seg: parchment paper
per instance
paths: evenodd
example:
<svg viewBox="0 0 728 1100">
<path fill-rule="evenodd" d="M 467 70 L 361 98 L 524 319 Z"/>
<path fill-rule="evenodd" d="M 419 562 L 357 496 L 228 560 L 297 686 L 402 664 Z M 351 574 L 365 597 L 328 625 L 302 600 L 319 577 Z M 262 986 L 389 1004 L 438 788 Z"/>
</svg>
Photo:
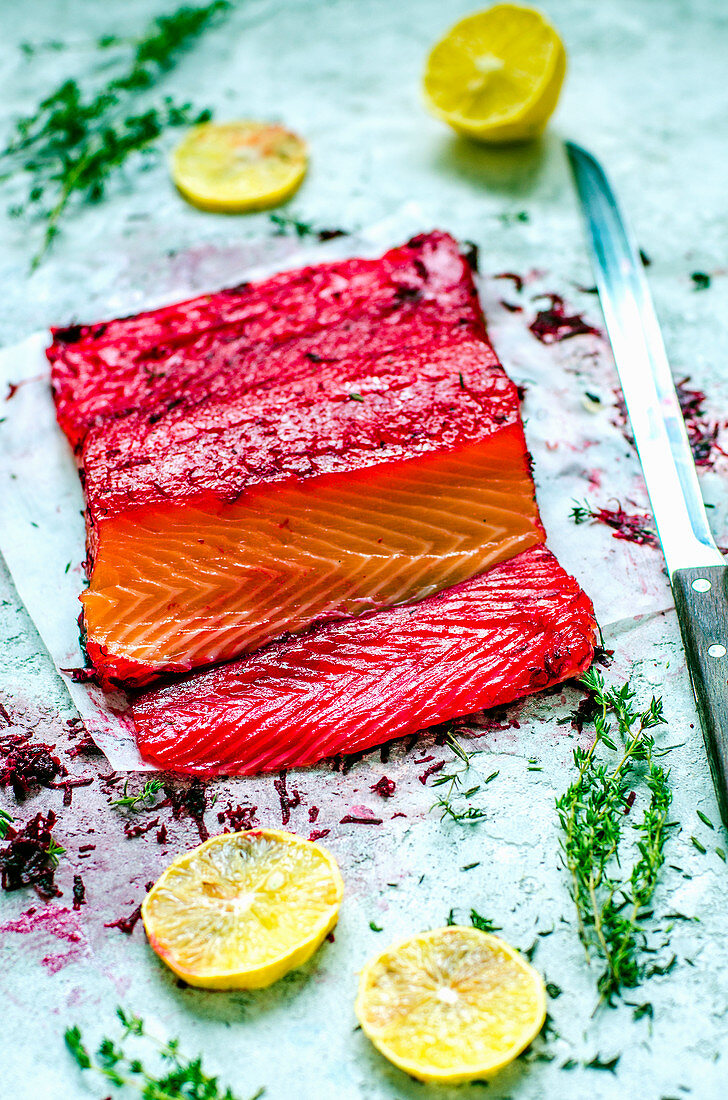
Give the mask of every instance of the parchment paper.
<svg viewBox="0 0 728 1100">
<path fill-rule="evenodd" d="M 529 446 L 534 457 L 538 496 L 551 547 L 565 567 L 577 577 L 592 598 L 602 627 L 631 626 L 638 619 L 670 606 L 671 600 L 659 550 L 615 540 L 606 529 L 590 526 L 577 527 L 568 519 L 573 502 L 591 491 L 601 505 L 616 499 L 631 511 L 647 508 L 635 453 L 617 424 L 614 392 L 617 383 L 606 341 L 588 334 L 548 346 L 541 344 L 527 327 L 536 310 L 546 305 L 537 295 L 555 290 L 545 272 L 530 272 L 519 292 L 513 280 L 481 276 L 481 294 L 493 343 L 512 379 L 526 387 L 523 409 Z M 67 670 L 83 666 L 78 630 L 79 594 L 84 584 L 84 502 L 72 453 L 56 422 L 44 349 L 49 341 L 48 333 L 39 333 L 0 353 L 0 394 L 6 396 L 0 407 L 0 547 L 18 591 L 70 693 L 89 732 L 115 769 L 144 769 L 125 711 L 124 694 L 105 695 L 95 684 L 73 683 Z M 411 203 L 393 218 L 357 235 L 307 247 L 292 241 L 286 261 L 228 274 L 227 285 L 311 262 L 357 254 L 374 255 L 424 228 L 417 207 Z M 165 295 L 163 301 L 142 301 L 135 306 L 144 310 L 202 291 L 181 285 L 177 293 Z M 591 321 L 598 320 L 596 298 L 591 299 Z M 596 408 L 586 393 L 601 397 L 601 404 Z"/>
</svg>

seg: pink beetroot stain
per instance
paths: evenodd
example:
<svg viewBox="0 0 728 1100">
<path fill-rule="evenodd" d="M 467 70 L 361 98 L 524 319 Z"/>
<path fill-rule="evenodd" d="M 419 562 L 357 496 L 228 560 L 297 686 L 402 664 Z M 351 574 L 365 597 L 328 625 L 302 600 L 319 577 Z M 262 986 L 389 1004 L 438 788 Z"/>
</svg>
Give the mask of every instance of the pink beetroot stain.
<svg viewBox="0 0 728 1100">
<path fill-rule="evenodd" d="M 64 953 L 53 954 L 45 956 L 41 959 L 41 963 L 51 974 L 55 974 L 68 965 L 79 959 L 84 953 L 81 949 L 76 948 Z"/>
<path fill-rule="evenodd" d="M 43 932 L 51 934 L 70 943 L 79 943 L 82 937 L 72 911 L 66 907 L 50 907 L 39 910 L 33 907 L 22 914 L 20 918 L 0 924 L 0 933 L 8 933 L 31 934 L 37 932 Z"/>
</svg>

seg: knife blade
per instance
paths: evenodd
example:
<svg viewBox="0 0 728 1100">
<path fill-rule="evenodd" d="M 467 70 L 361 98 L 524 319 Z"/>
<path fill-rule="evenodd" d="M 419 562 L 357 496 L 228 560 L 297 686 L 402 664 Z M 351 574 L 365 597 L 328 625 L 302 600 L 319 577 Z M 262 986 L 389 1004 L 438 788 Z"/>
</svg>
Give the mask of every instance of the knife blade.
<svg viewBox="0 0 728 1100">
<path fill-rule="evenodd" d="M 567 141 L 566 148 L 584 218 L 599 297 L 653 513 L 668 570 L 687 661 L 723 822 L 728 826 L 728 568 L 712 537 L 681 409 L 642 262 L 607 177 L 596 159 L 580 146 Z"/>
</svg>

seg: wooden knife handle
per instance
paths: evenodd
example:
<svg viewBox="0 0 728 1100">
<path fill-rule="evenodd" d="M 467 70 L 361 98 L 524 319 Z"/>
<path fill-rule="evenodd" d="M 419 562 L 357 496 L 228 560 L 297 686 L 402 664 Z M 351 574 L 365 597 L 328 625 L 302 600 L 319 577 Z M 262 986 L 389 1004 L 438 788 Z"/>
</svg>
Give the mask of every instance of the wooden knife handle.
<svg viewBox="0 0 728 1100">
<path fill-rule="evenodd" d="M 677 570 L 673 575 L 672 586 L 684 646 L 723 823 L 728 827 L 728 565 Z"/>
</svg>

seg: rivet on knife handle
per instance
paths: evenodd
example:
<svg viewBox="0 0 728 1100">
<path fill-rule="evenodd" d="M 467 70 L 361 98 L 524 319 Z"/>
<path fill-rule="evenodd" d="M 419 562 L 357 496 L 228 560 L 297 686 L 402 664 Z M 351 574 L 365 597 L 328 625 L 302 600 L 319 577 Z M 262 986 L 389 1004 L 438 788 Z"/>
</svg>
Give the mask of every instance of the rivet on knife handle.
<svg viewBox="0 0 728 1100">
<path fill-rule="evenodd" d="M 723 820 L 728 825 L 728 669 L 728 566 L 676 570 L 672 578 L 673 592 L 689 670 L 700 715 L 706 747 Z"/>
</svg>

